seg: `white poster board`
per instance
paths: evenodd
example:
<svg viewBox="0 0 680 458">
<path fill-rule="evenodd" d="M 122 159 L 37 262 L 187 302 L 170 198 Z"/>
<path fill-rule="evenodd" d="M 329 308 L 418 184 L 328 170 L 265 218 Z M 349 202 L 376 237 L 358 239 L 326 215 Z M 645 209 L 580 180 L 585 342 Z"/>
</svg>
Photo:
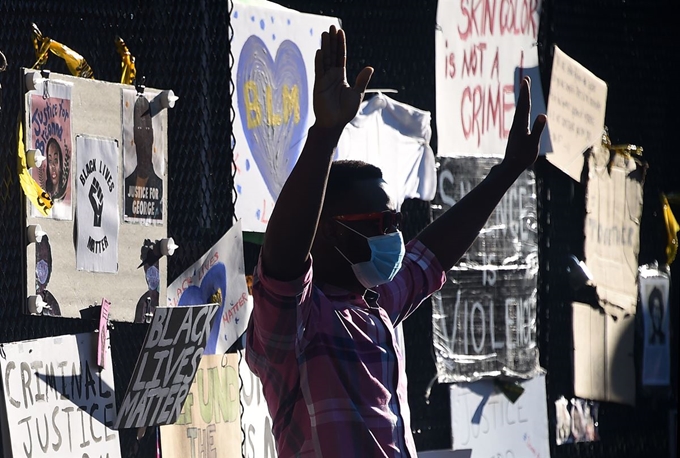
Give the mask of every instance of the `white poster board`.
<svg viewBox="0 0 680 458">
<path fill-rule="evenodd" d="M 215 303 L 219 304 L 216 318 L 205 348 L 205 354 L 224 354 L 238 338 L 245 332 L 252 309 L 252 302 L 248 301 L 248 292 L 245 275 L 241 221 L 238 221 L 213 247 L 168 286 L 168 307 L 176 306 L 197 305 L 207 303 Z"/>
<path fill-rule="evenodd" d="M 546 156 L 549 161 L 576 181 L 580 182 L 584 159 L 583 154 L 589 147 L 600 143 L 604 128 L 607 93 L 607 84 L 555 46 L 547 113 L 553 152 Z"/>
<path fill-rule="evenodd" d="M 240 392 L 243 409 L 241 421 L 245 436 L 243 458 L 277 458 L 276 447 L 272 431 L 272 421 L 262 389 L 262 385 L 258 377 L 251 372 L 245 360 L 245 351 L 240 351 L 239 371 L 242 384 Z"/>
<path fill-rule="evenodd" d="M 479 155 L 503 157 L 515 110 L 515 68 L 529 68 L 538 66 L 536 43 L 539 26 L 540 1 L 528 2 L 461 2 L 454 0 L 439 0 L 437 8 L 437 27 L 435 33 L 436 116 L 438 136 L 438 155 L 442 157 Z"/>
<path fill-rule="evenodd" d="M 74 217 L 80 204 L 92 208 L 89 199 L 83 203 L 77 198 L 76 185 L 80 183 L 79 172 L 85 165 L 76 147 L 71 150 L 68 167 L 68 181 L 64 189 L 70 188 L 71 203 L 67 210 L 65 202 L 51 218 L 33 216 L 32 204 L 27 201 L 27 225 L 39 224 L 48 235 L 48 242 L 41 245 L 31 244 L 27 247 L 27 296 L 39 295 L 54 307 L 42 313 L 72 317 L 81 317 L 80 311 L 106 298 L 111 302 L 110 319 L 131 322 L 144 313 L 135 313 L 147 304 L 147 298 L 151 297 L 155 305 L 165 303 L 166 258 L 162 257 L 154 266 L 140 266 L 140 257 L 145 240 L 156 241 L 166 237 L 167 207 L 164 198 L 162 224 L 148 225 L 124 223 L 123 218 L 123 128 L 125 113 L 123 109 L 123 90 L 130 90 L 131 86 L 62 75 L 51 72 L 47 90 L 59 95 L 52 86 L 67 85 L 70 89 L 70 144 L 66 138 L 66 126 L 62 130 L 63 143 L 76 146 L 76 137 L 80 135 L 95 137 L 116 143 L 115 195 L 117 199 L 119 224 L 118 239 L 117 273 L 93 272 L 78 269 L 76 251 L 78 240 L 74 240 L 75 224 Z M 153 119 L 163 127 L 153 133 L 162 147 L 155 154 L 163 164 L 162 171 L 167 170 L 167 124 L 168 110 L 155 109 Z M 30 133 L 35 118 L 40 123 L 40 113 L 33 113 L 27 110 L 24 119 L 27 149 L 36 132 Z M 43 98 L 45 82 L 40 82 L 35 90 L 26 92 L 26 107 L 32 98 Z M 143 92 L 156 108 L 159 103 L 158 90 L 148 88 Z M 167 195 L 167 180 L 163 180 L 163 195 Z M 59 105 L 49 111 L 62 110 Z M 109 182 L 102 174 L 100 181 Z M 91 174 L 86 184 L 90 186 Z M 25 68 L 24 73 L 34 72 Z M 112 163 L 108 171 L 114 171 Z"/>
<path fill-rule="evenodd" d="M 101 457 L 116 458 L 121 457 L 118 432 L 112 429 L 116 413 L 115 391 L 109 340 L 107 338 L 106 370 L 99 370 L 97 363 L 97 347 L 98 333 L 85 333 L 11 343 L 2 345 L 3 355 L 0 359 L 0 376 L 2 380 L 2 405 L 0 418 L 3 428 L 4 457 L 61 458 Z"/>
<path fill-rule="evenodd" d="M 339 27 L 339 19 L 302 13 L 281 7 L 255 6 L 235 1 L 230 23 L 234 31 L 231 48 L 234 57 L 235 117 L 233 125 L 235 141 L 234 156 L 236 171 L 234 185 L 238 196 L 235 211 L 243 221 L 243 231 L 264 232 L 271 212 L 282 187 L 298 158 L 304 144 L 309 126 L 313 125 L 312 92 L 314 77 L 313 61 L 316 51 L 319 47 L 321 33 L 332 25 Z"/>
<path fill-rule="evenodd" d="M 455 384 L 450 387 L 452 431 L 453 437 L 453 450 L 472 450 L 471 458 L 501 457 L 505 458 L 534 457 L 550 457 L 545 377 L 542 375 L 520 383 L 525 390 L 514 404 L 503 394 L 496 390 L 492 380 L 483 380 L 467 384 Z"/>
</svg>

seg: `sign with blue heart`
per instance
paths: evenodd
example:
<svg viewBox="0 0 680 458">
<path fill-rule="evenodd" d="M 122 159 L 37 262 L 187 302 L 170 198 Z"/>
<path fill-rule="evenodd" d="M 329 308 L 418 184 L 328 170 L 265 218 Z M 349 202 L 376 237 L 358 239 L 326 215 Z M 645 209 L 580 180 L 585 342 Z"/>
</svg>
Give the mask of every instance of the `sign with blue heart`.
<svg viewBox="0 0 680 458">
<path fill-rule="evenodd" d="M 300 155 L 309 127 L 314 121 L 312 106 L 312 92 L 314 77 L 313 62 L 315 53 L 319 46 L 321 33 L 332 25 L 339 27 L 339 19 L 301 13 L 281 7 L 260 7 L 235 3 L 231 21 L 234 31 L 231 49 L 235 59 L 233 81 L 235 85 L 236 107 L 233 127 L 235 140 L 234 146 L 236 207 L 236 214 L 242 221 L 244 231 L 264 232 L 271 212 L 282 187 Z"/>
</svg>

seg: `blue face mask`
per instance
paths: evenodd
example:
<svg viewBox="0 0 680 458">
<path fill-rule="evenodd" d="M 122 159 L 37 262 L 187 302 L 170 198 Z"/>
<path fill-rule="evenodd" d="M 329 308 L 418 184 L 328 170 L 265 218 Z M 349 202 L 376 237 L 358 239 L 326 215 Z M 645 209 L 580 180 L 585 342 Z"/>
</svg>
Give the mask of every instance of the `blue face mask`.
<svg viewBox="0 0 680 458">
<path fill-rule="evenodd" d="M 371 251 L 371 260 L 353 264 L 336 246 L 336 248 L 345 259 L 349 262 L 357 279 L 362 285 L 368 289 L 390 282 L 400 270 L 405 252 L 405 248 L 401 232 L 397 231 L 392 233 L 371 237 L 367 237 L 340 222 L 339 223 L 366 239 Z"/>
</svg>

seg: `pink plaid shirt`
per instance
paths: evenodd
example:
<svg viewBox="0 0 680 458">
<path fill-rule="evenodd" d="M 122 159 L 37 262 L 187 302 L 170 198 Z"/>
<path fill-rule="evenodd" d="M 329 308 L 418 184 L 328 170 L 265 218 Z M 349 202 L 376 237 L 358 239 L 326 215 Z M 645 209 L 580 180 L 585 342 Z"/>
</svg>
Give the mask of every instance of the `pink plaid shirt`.
<svg viewBox="0 0 680 458">
<path fill-rule="evenodd" d="M 411 314 L 425 298 L 441 287 L 446 279 L 445 273 L 434 256 L 421 242 L 414 240 L 408 244 L 402 268 L 392 282 L 376 288 L 375 293 L 368 291 L 365 298 L 334 287 L 314 284 L 311 258 L 303 276 L 294 281 L 282 282 L 266 277 L 258 266 L 253 283 L 254 309 L 248 326 L 246 360 L 250 368 L 261 380 L 273 422 L 272 429 L 276 441 L 279 458 L 298 457 L 417 457 L 411 431 L 404 358 L 395 342 L 394 327 Z"/>
</svg>

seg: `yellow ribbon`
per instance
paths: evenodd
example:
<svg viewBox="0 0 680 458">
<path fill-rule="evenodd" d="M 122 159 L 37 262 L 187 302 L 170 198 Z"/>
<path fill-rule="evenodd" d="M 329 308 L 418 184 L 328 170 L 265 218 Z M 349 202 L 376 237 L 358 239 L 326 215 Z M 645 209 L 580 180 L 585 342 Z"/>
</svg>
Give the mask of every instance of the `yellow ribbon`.
<svg viewBox="0 0 680 458">
<path fill-rule="evenodd" d="M 51 196 L 45 191 L 41 187 L 35 180 L 28 171 L 25 153 L 25 147 L 23 139 L 23 127 L 20 120 L 18 123 L 18 171 L 19 179 L 23 192 L 37 210 L 43 215 L 48 217 L 53 204 Z"/>
<path fill-rule="evenodd" d="M 666 196 L 662 192 L 661 198 L 665 223 L 668 237 L 666 249 L 667 263 L 669 266 L 674 261 L 678 251 L 678 243 L 679 243 L 677 234 L 680 230 L 680 226 L 677 221 L 673 213 Z"/>
<path fill-rule="evenodd" d="M 64 60 L 71 74 L 78 77 L 95 79 L 93 71 L 87 62 L 81 55 L 64 45 L 47 37 L 44 37 L 36 25 L 32 23 L 33 31 L 33 43 L 36 54 L 36 61 L 32 68 L 37 69 L 41 67 L 47 62 L 48 56 L 48 52 L 51 52 Z"/>
<path fill-rule="evenodd" d="M 122 72 L 121 79 L 121 83 L 129 85 L 132 84 L 135 79 L 136 75 L 135 59 L 132 55 L 122 38 L 116 36 L 115 43 L 116 49 L 121 57 L 121 66 Z"/>
</svg>

